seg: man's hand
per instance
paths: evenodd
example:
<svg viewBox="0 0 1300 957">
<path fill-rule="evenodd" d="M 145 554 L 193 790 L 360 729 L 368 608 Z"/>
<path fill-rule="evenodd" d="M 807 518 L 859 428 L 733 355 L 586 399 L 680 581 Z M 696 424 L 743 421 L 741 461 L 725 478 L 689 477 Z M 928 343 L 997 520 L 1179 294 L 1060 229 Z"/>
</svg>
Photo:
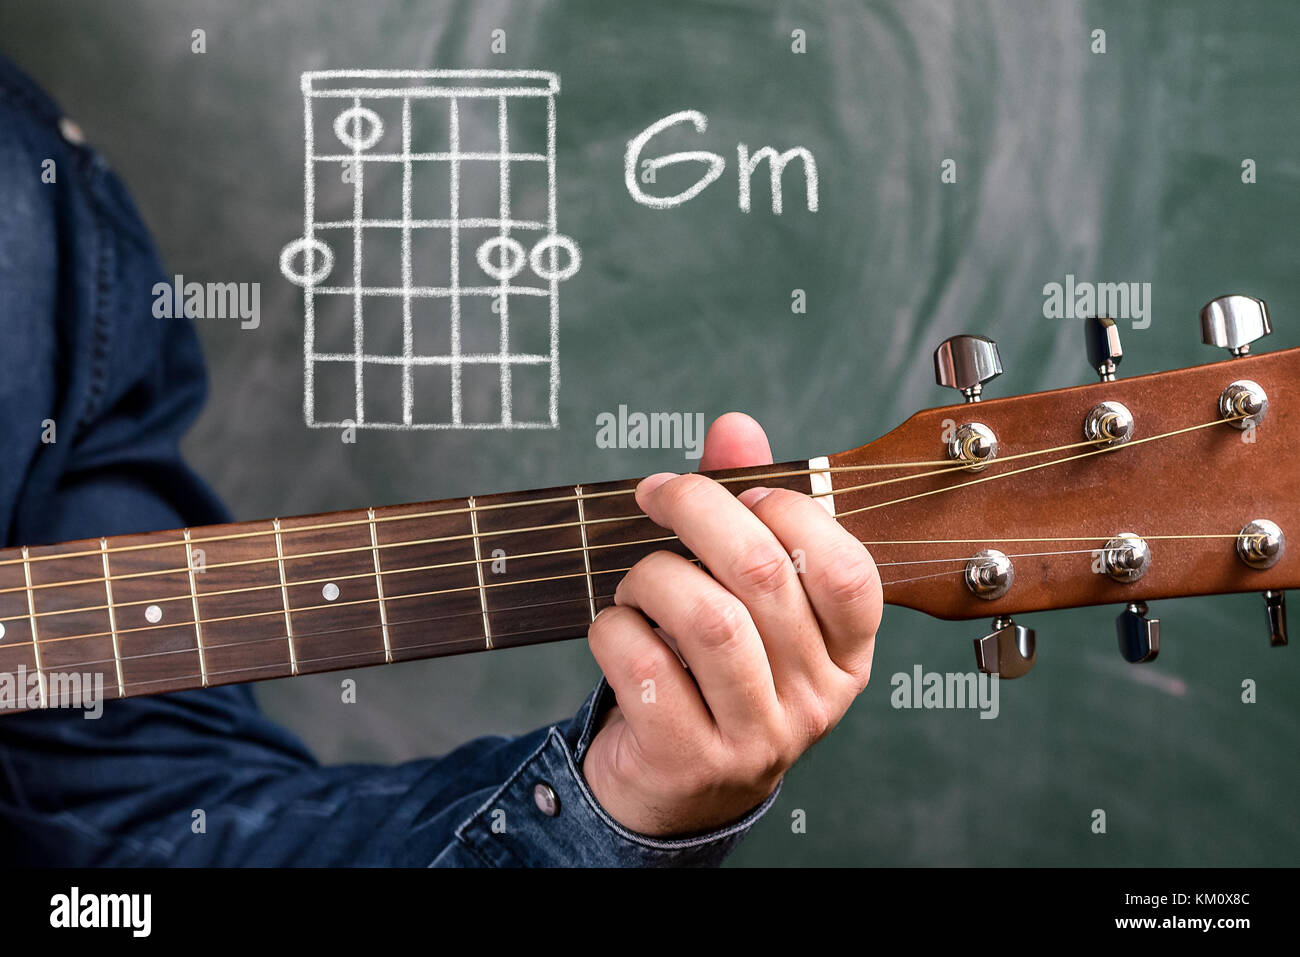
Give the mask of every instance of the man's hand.
<svg viewBox="0 0 1300 957">
<path fill-rule="evenodd" d="M 615 605 L 602 611 L 589 628 L 589 644 L 617 698 L 584 758 L 583 773 L 598 801 L 614 818 L 633 831 L 660 836 L 709 830 L 733 822 L 765 799 L 798 756 L 835 726 L 867 682 L 883 603 L 878 573 L 870 554 L 812 498 L 789 490 L 752 488 L 737 498 L 723 486 L 701 476 L 661 474 L 644 479 L 636 490 L 637 503 L 654 521 L 674 531 L 709 572 L 670 552 L 654 552 L 635 565 L 616 588 Z M 763 431 L 751 418 L 734 412 L 718 419 L 709 430 L 700 467 L 706 470 L 768 464 L 773 460 Z M 647 617 L 675 642 L 687 669 Z M 790 555 L 800 548 L 806 569 L 797 573 Z"/>
</svg>

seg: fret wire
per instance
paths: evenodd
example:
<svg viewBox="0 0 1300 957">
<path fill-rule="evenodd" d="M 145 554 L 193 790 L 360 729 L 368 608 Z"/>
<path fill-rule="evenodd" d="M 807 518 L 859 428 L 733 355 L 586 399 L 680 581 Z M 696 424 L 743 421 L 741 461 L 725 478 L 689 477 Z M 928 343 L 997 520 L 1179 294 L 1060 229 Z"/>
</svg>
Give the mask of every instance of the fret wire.
<svg viewBox="0 0 1300 957">
<path fill-rule="evenodd" d="M 205 651 L 202 638 L 202 632 L 193 564 L 193 558 L 190 528 L 185 528 L 184 535 L 189 586 L 195 630 L 196 646 L 200 665 L 202 685 L 205 688 L 209 686 Z"/>
<path fill-rule="evenodd" d="M 104 572 L 104 584 L 107 601 L 107 609 L 113 647 L 117 685 L 119 697 L 125 696 L 123 677 L 113 601 L 110 575 L 107 538 L 100 538 L 102 563 Z"/>
<path fill-rule="evenodd" d="M 32 587 L 32 579 L 29 561 L 29 550 L 27 546 L 23 546 L 21 550 L 23 559 L 30 627 L 33 643 L 34 663 L 37 670 L 39 695 L 41 708 L 49 708 L 46 679 L 42 665 L 40 654 L 40 644 L 37 632 L 36 617 Z"/>
<path fill-rule="evenodd" d="M 298 674 L 297 658 L 291 620 L 289 599 L 285 577 L 283 553 L 280 530 L 280 521 L 277 517 L 273 522 L 273 526 L 283 605 L 283 611 L 286 628 L 286 637 L 289 651 L 291 672 L 294 676 Z M 224 619 L 215 619 L 219 621 Z"/>
<path fill-rule="evenodd" d="M 719 483 L 756 482 L 776 478 L 806 476 L 828 472 L 832 473 L 901 467 L 936 466 L 935 470 L 887 481 L 899 481 L 967 470 L 966 465 L 948 460 L 898 463 L 871 463 L 791 470 L 772 473 L 760 473 L 714 479 Z M 1246 414 L 1238 414 L 1132 441 L 1130 445 L 1155 441 L 1246 418 Z M 1104 440 L 1089 440 L 1056 447 L 1025 452 L 999 458 L 1000 463 L 1081 447 L 1101 444 Z M 478 506 L 478 510 L 502 509 L 569 501 L 568 495 L 543 499 L 500 503 Z M 430 512 L 377 517 L 378 522 L 399 521 L 464 513 L 467 509 L 447 509 Z M 197 544 L 264 536 L 272 533 L 265 531 L 250 531 L 193 539 Z M 364 524 L 359 519 L 328 523 L 319 523 L 288 530 L 302 532 Z M 31 561 L 43 561 L 97 554 L 97 550 L 37 556 Z M 112 551 L 133 551 L 166 547 L 167 543 L 146 543 L 130 546 L 117 546 Z M 634 494 L 634 488 L 588 493 L 588 499 Z M 858 485 L 830 492 L 810 493 L 810 497 L 831 494 L 843 494 L 871 486 Z M 542 530 L 553 526 L 541 526 L 536 528 L 508 530 L 488 534 L 507 534 L 517 531 Z M 20 559 L 0 559 L 0 566 L 19 563 Z M 639 517 L 633 516 L 593 520 L 593 523 Z M 1079 458 L 1073 457 L 1046 464 L 1057 464 Z M 1097 452 L 1111 452 L 1110 447 Z M 852 513 L 838 513 L 837 518 Z"/>
<path fill-rule="evenodd" d="M 475 500 L 472 496 L 467 499 L 469 506 L 469 512 L 475 557 L 475 564 L 485 637 L 486 649 L 492 649 L 493 643 L 482 565 L 477 518 L 475 507 Z"/>
<path fill-rule="evenodd" d="M 393 659 L 390 641 L 389 630 L 378 547 L 376 530 L 374 522 L 374 508 L 369 508 L 368 513 L 370 521 L 369 526 L 379 609 L 385 656 L 386 663 L 391 663 Z M 409 100 L 406 105 L 409 111 Z M 349 578 L 354 576 L 344 576 Z"/>
<path fill-rule="evenodd" d="M 590 618 L 594 621 L 596 615 L 594 589 L 592 581 L 590 560 L 583 503 L 582 485 L 575 485 L 575 498 L 578 512 L 584 565 L 586 573 L 586 580 L 589 599 Z"/>
</svg>

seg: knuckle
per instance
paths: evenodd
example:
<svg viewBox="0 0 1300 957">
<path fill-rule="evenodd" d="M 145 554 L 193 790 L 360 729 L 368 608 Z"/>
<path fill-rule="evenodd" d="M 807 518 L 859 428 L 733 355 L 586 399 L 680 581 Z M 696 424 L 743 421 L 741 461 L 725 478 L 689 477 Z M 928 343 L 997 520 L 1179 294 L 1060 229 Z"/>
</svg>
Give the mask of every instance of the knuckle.
<svg viewBox="0 0 1300 957">
<path fill-rule="evenodd" d="M 854 699 L 868 687 L 872 670 L 872 659 L 871 648 L 869 645 L 860 659 L 848 673 L 850 681 L 849 687 Z"/>
<path fill-rule="evenodd" d="M 591 623 L 588 628 L 588 638 L 590 645 L 605 641 L 612 633 L 626 626 L 639 613 L 632 609 L 625 606 L 611 605 L 601 612 Z"/>
<path fill-rule="evenodd" d="M 797 742 L 792 734 L 787 714 L 778 709 L 767 713 L 754 724 L 743 738 L 733 738 L 731 752 L 731 775 L 733 781 L 750 784 L 769 780 L 782 774 L 798 756 Z"/>
<path fill-rule="evenodd" d="M 827 599 L 839 605 L 852 605 L 867 599 L 878 586 L 878 572 L 865 549 L 859 546 L 848 545 L 838 547 L 830 551 L 823 560 L 818 582 Z"/>
<path fill-rule="evenodd" d="M 693 797 L 713 792 L 719 789 L 729 777 L 729 770 L 724 756 L 715 745 L 697 747 L 690 752 L 689 759 L 678 762 L 675 777 L 675 787 L 682 794 Z"/>
<path fill-rule="evenodd" d="M 691 499 L 700 496 L 712 482 L 707 477 L 694 473 L 688 473 L 669 480 L 661 487 L 660 491 L 670 511 L 675 510 Z"/>
<path fill-rule="evenodd" d="M 690 761 L 681 763 L 676 784 L 682 793 L 694 796 L 710 794 L 743 792 L 758 795 L 767 794 L 798 757 L 798 751 L 789 746 L 786 735 L 773 733 L 757 736 L 740 744 L 717 743 L 694 752 Z"/>
<path fill-rule="evenodd" d="M 826 700 L 817 695 L 802 710 L 800 716 L 803 736 L 809 743 L 818 741 L 831 731 L 836 722 L 837 716 L 833 708 Z"/>
<path fill-rule="evenodd" d="M 790 752 L 790 749 L 775 741 L 769 739 L 757 750 L 750 768 L 751 776 L 755 782 L 764 782 L 780 776 L 793 764 L 799 754 Z"/>
<path fill-rule="evenodd" d="M 747 622 L 748 616 L 742 604 L 731 595 L 712 593 L 697 601 L 688 618 L 688 626 L 691 634 L 703 645 L 716 650 L 725 648 L 741 638 Z"/>
<path fill-rule="evenodd" d="M 736 558 L 734 566 L 734 574 L 738 587 L 746 593 L 762 596 L 774 593 L 787 585 L 794 573 L 793 566 L 788 555 L 774 542 L 760 542 L 746 546 Z"/>
<path fill-rule="evenodd" d="M 765 511 L 769 511 L 774 509 L 783 510 L 799 507 L 799 503 L 808 497 L 803 494 L 790 489 L 775 487 L 759 502 L 757 507 Z"/>
<path fill-rule="evenodd" d="M 664 671 L 665 659 L 660 650 L 663 646 L 651 646 L 628 657 L 623 670 L 628 680 L 635 685 L 639 685 L 648 680 L 658 682 Z"/>
</svg>

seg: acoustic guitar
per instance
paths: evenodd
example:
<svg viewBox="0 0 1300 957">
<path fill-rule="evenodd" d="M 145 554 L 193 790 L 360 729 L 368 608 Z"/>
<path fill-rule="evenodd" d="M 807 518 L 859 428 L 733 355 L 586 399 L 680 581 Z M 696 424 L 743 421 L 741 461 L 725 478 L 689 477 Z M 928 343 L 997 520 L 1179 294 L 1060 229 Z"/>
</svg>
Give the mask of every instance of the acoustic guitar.
<svg viewBox="0 0 1300 957">
<path fill-rule="evenodd" d="M 1271 644 L 1287 644 L 1283 590 L 1300 585 L 1300 558 L 1285 549 L 1285 532 L 1300 527 L 1296 435 L 1300 435 L 1300 349 L 1251 356 L 1249 344 L 1272 331 L 1265 302 L 1242 295 L 1211 301 L 1200 313 L 1204 340 L 1233 354 L 1227 361 L 1128 379 L 1115 377 L 1121 352 L 1116 322 L 1101 317 L 1087 322 L 1087 351 L 1101 381 L 1053 391 L 981 401 L 984 385 L 1002 371 L 995 343 L 979 336 L 954 336 L 934 353 L 938 381 L 962 392 L 964 404 L 920 411 L 887 435 L 853 450 L 793 462 L 709 473 L 736 493 L 755 485 L 790 488 L 814 497 L 870 550 L 880 571 L 885 601 L 948 619 L 992 618 L 992 628 L 974 642 L 978 669 L 1005 677 L 1024 675 L 1036 661 L 1034 633 L 1012 619 L 1018 613 L 1115 603 L 1120 651 L 1131 663 L 1150 662 L 1159 652 L 1159 623 L 1146 612 L 1150 600 L 1247 591 L 1263 592 Z M 102 682 L 103 698 L 135 696 L 534 644 L 583 636 L 629 567 L 657 548 L 688 554 L 678 539 L 637 510 L 630 480 L 13 548 L 0 551 L 0 674 L 12 679 L 7 711 L 67 705 L 85 682 Z"/>
</svg>

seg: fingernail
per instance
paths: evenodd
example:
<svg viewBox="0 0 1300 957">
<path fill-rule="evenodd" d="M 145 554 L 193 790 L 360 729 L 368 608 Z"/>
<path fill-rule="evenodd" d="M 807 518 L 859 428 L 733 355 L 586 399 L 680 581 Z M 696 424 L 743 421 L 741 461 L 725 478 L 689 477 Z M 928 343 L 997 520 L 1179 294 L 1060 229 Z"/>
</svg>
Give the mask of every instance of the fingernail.
<svg viewBox="0 0 1300 957">
<path fill-rule="evenodd" d="M 751 508 L 774 491 L 774 489 L 766 487 L 755 487 L 746 490 L 737 497 L 741 503 Z"/>
</svg>

